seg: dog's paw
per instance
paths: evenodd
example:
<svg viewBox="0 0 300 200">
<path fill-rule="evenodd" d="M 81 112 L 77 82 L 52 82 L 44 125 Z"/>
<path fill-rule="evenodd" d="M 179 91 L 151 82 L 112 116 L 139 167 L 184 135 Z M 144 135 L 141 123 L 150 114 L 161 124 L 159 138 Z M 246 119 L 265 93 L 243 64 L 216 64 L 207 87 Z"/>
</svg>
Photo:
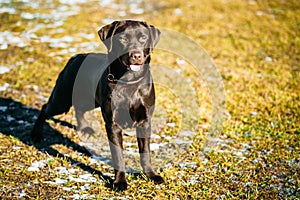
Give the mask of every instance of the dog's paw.
<svg viewBox="0 0 300 200">
<path fill-rule="evenodd" d="M 95 132 L 92 128 L 87 126 L 88 127 L 85 127 L 79 130 L 83 133 L 86 134 L 93 135 Z"/>
<path fill-rule="evenodd" d="M 147 172 L 149 173 L 145 173 L 148 179 L 152 180 L 155 184 L 159 184 L 164 183 L 164 179 L 159 175 L 154 172 Z"/>
<path fill-rule="evenodd" d="M 116 191 L 122 191 L 126 190 L 128 185 L 126 181 L 115 181 L 113 184 L 113 189 Z"/>
<path fill-rule="evenodd" d="M 151 177 L 148 178 L 154 182 L 154 184 L 160 184 L 164 183 L 164 179 L 159 175 L 155 175 Z"/>
</svg>

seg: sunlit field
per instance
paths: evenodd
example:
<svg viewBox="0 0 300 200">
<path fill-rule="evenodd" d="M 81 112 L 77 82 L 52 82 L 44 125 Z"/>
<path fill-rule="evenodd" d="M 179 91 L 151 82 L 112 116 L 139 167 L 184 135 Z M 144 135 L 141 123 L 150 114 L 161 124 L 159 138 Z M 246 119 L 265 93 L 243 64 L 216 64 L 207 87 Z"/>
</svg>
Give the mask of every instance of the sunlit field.
<svg viewBox="0 0 300 200">
<path fill-rule="evenodd" d="M 296 0 L 288 1 L 278 0 L 270 1 L 240 0 L 198 1 L 156 0 L 152 1 L 110 0 L 99 1 L 77 0 L 73 1 L 61 0 L 27 1 L 1 0 L 0 6 L 0 199 L 185 199 L 300 199 L 300 193 L 300 63 L 300 3 Z M 67 114 L 48 120 L 44 128 L 45 137 L 41 143 L 33 143 L 30 138 L 30 132 L 43 104 L 47 102 L 59 73 L 64 67 L 70 57 L 78 53 L 99 52 L 106 53 L 106 49 L 96 33 L 104 25 L 123 18 L 145 21 L 162 30 L 161 40 L 151 56 L 151 69 L 156 89 L 156 107 L 153 119 L 151 151 L 153 166 L 165 179 L 165 184 L 156 185 L 140 173 L 138 149 L 134 130 L 125 130 L 124 135 L 124 155 L 126 162 L 129 188 L 122 192 L 114 191 L 109 182 L 115 177 L 100 109 L 86 113 L 91 125 L 97 132 L 97 136 L 89 137 L 76 131 L 76 122 L 73 109 Z"/>
</svg>

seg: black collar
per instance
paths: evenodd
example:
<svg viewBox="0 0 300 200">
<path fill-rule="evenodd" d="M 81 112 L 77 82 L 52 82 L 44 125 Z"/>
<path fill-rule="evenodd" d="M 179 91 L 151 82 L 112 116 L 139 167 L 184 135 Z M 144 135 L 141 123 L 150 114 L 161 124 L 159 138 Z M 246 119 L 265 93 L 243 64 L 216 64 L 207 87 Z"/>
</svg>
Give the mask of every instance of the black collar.
<svg viewBox="0 0 300 200">
<path fill-rule="evenodd" d="M 117 84 L 128 85 L 135 84 L 141 81 L 145 77 L 149 70 L 145 70 L 147 71 L 139 78 L 131 81 L 127 81 L 120 79 L 116 79 L 112 73 L 111 72 L 110 66 L 108 66 L 108 70 L 107 79 L 110 83 Z"/>
</svg>

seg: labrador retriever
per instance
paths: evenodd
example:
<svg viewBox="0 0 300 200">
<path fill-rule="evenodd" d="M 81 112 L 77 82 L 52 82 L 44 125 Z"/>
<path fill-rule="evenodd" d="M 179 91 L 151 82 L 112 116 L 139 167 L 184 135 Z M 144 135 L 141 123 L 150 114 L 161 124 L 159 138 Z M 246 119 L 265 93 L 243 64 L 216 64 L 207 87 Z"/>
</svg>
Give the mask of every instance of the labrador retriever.
<svg viewBox="0 0 300 200">
<path fill-rule="evenodd" d="M 31 137 L 34 142 L 40 141 L 42 137 L 43 125 L 46 119 L 59 114 L 67 113 L 73 104 L 77 121 L 77 130 L 81 131 L 88 134 L 93 134 L 94 130 L 90 127 L 84 116 L 84 112 L 100 106 L 105 125 L 111 152 L 113 166 L 115 170 L 115 178 L 113 185 L 116 190 L 124 190 L 128 187 L 125 175 L 125 165 L 123 157 L 122 144 L 122 130 L 128 128 L 136 128 L 137 139 L 140 156 L 140 163 L 146 176 L 156 184 L 164 183 L 164 179 L 153 170 L 150 160 L 150 148 L 151 118 L 154 110 L 155 100 L 155 92 L 149 65 L 150 61 L 150 55 L 159 40 L 160 32 L 157 28 L 141 21 L 125 20 L 123 21 L 116 21 L 101 28 L 98 32 L 99 37 L 104 43 L 108 50 L 108 54 L 97 53 L 79 54 L 72 57 L 68 62 L 58 78 L 55 86 L 48 101 L 42 108 L 31 133 Z"/>
</svg>

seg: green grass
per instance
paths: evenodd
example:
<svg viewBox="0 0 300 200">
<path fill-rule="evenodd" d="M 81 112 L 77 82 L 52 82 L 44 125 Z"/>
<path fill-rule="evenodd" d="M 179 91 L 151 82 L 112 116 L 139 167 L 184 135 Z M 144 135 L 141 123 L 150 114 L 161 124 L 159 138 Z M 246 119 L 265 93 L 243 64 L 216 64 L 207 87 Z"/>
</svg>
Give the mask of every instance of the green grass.
<svg viewBox="0 0 300 200">
<path fill-rule="evenodd" d="M 157 84 L 157 101 L 161 110 L 156 111 L 156 119 L 163 123 L 157 133 L 161 136 L 173 136 L 184 126 L 196 132 L 192 146 L 179 156 L 175 156 L 172 163 L 165 166 L 155 165 L 167 182 L 163 185 L 157 186 L 141 177 L 128 176 L 129 190 L 122 192 L 116 192 L 106 187 L 106 183 L 95 173 L 96 182 L 86 183 L 73 181 L 87 172 L 79 164 L 88 166 L 103 173 L 114 173 L 107 164 L 102 163 L 90 164 L 91 158 L 59 142 L 50 145 L 51 151 L 26 143 L 32 124 L 22 126 L 13 120 L 8 127 L 6 122 L 0 122 L 0 196 L 4 199 L 13 199 L 19 197 L 26 199 L 69 199 L 74 195 L 95 195 L 89 198 L 108 199 L 143 199 L 147 198 L 160 199 L 296 199 L 300 197 L 300 182 L 299 178 L 300 168 L 300 66 L 300 5 L 298 1 L 245 1 L 241 0 L 221 1 L 206 1 L 192 0 L 187 2 L 171 0 L 143 2 L 146 9 L 143 15 L 128 14 L 125 18 L 142 19 L 158 27 L 178 31 L 190 37 L 207 51 L 222 76 L 225 89 L 227 110 L 231 117 L 223 123 L 222 129 L 217 135 L 219 139 L 214 150 L 204 151 L 208 127 L 203 126 L 211 121 L 212 104 L 208 87 L 189 63 L 185 69 L 179 67 L 176 60 L 181 56 L 159 50 L 153 52 L 152 63 L 174 69 L 180 68 L 184 77 L 191 80 L 188 85 L 173 84 L 179 94 L 175 94 Z M 100 21 L 106 18 L 120 19 L 116 10 L 111 7 L 102 8 L 92 1 L 80 5 L 78 14 L 68 17 L 60 28 L 64 28 L 63 32 L 57 33 L 55 28 L 43 27 L 36 32 L 37 37 L 48 36 L 52 38 L 60 38 L 64 36 L 71 36 L 78 39 L 65 48 L 52 47 L 33 38 L 28 46 L 21 48 L 10 44 L 7 49 L 0 50 L 0 66 L 13 66 L 9 72 L 0 75 L 0 87 L 5 83 L 10 84 L 9 88 L 0 92 L 0 98 L 10 98 L 32 108 L 39 109 L 44 102 L 40 99 L 40 95 L 49 96 L 58 74 L 63 68 L 68 59 L 74 53 L 62 53 L 62 51 L 85 42 L 100 42 L 97 51 L 104 51 L 96 32 L 104 24 Z M 11 31 L 17 36 L 26 30 L 33 28 L 38 24 L 52 24 L 44 19 L 22 19 L 21 12 L 35 13 L 36 9 L 16 1 L 3 7 L 15 7 L 16 14 L 0 13 L 1 20 L 0 31 Z M 181 112 L 182 106 L 179 97 L 186 87 L 194 88 L 196 97 L 186 97 L 196 103 L 199 109 L 195 119 L 191 116 L 185 121 Z M 52 127 L 57 130 L 65 137 L 78 144 L 81 140 L 76 132 L 59 124 L 51 123 Z M 34 162 L 43 160 L 45 164 L 38 172 L 29 172 L 28 169 Z M 37 13 L 50 13 L 54 8 L 47 7 L 47 3 L 42 2 Z M 58 116 L 59 119 L 75 124 L 72 112 L 66 115 Z M 58 173 L 60 167 L 64 167 L 68 170 L 75 170 L 71 176 Z M 196 167 L 182 167 L 179 162 L 196 162 Z M 55 182 L 56 178 L 67 180 L 64 184 L 49 184 L 49 181 Z M 79 33 L 94 34 L 95 38 L 83 38 Z M 4 112 L 18 117 L 18 110 L 11 108 L 11 112 Z M 175 8 L 181 8 L 182 15 L 174 15 Z M 154 68 L 154 75 L 159 76 L 161 70 Z M 33 85 L 38 85 L 38 91 L 34 91 Z M 166 124 L 175 122 L 175 128 Z M 82 47 L 81 52 L 89 52 Z M 131 137 L 127 140 L 135 142 Z M 53 4 L 58 6 L 59 2 Z"/>
</svg>

